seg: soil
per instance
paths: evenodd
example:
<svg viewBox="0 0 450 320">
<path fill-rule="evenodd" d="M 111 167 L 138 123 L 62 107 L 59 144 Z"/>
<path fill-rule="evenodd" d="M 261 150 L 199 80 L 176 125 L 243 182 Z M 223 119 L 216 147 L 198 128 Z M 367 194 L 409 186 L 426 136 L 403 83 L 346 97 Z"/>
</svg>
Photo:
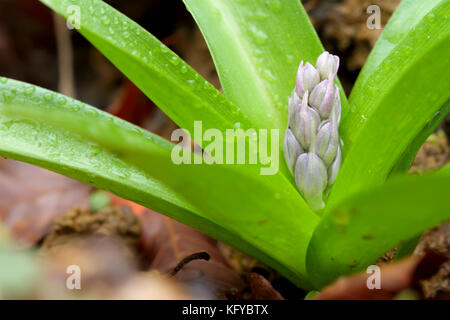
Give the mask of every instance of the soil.
<svg viewBox="0 0 450 320">
<path fill-rule="evenodd" d="M 128 210 L 124 210 L 117 207 L 111 207 L 103 210 L 97 213 L 92 213 L 89 209 L 75 208 L 62 217 L 56 220 L 50 232 L 45 238 L 40 248 L 41 252 L 45 254 L 51 254 L 52 251 L 58 250 L 62 247 L 82 242 L 93 237 L 102 238 L 106 237 L 115 239 L 120 243 L 124 253 L 131 258 L 141 260 L 138 249 L 140 240 L 140 225 L 138 219 Z"/>
<path fill-rule="evenodd" d="M 450 294 L 450 222 L 447 222 L 424 233 L 419 243 L 414 252 L 415 255 L 422 255 L 429 250 L 446 256 L 449 260 L 441 265 L 438 272 L 429 278 L 420 282 L 425 298 L 433 298 L 440 294 Z"/>
<path fill-rule="evenodd" d="M 400 2 L 400 0 L 384 0 L 375 2 L 372 0 L 303 0 L 304 5 L 324 45 L 327 50 L 344 58 L 339 73 L 339 77 L 348 95 L 359 71 L 364 64 L 371 50 L 383 29 L 378 29 L 370 30 L 367 26 L 367 20 L 369 16 L 366 11 L 369 6 L 375 4 L 380 7 L 381 19 L 381 27 L 383 27 Z"/>
<path fill-rule="evenodd" d="M 430 171 L 435 170 L 445 165 L 450 162 L 450 148 L 448 139 L 446 135 L 443 131 L 438 131 L 437 133 L 430 136 L 417 153 L 409 173 L 422 173 L 425 171 Z"/>
</svg>

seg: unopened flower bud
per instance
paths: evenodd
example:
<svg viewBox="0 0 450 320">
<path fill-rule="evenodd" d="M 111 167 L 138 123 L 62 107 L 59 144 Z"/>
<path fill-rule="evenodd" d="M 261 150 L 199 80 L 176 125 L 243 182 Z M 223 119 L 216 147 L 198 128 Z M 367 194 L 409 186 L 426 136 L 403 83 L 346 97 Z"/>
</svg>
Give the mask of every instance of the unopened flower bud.
<svg viewBox="0 0 450 320">
<path fill-rule="evenodd" d="M 328 184 L 329 186 L 333 185 L 336 179 L 338 173 L 340 169 L 342 160 L 342 155 L 340 146 L 338 145 L 337 153 L 335 158 L 331 165 L 329 166 L 328 171 Z"/>
<path fill-rule="evenodd" d="M 321 82 L 315 87 L 311 93 L 309 104 L 317 110 L 322 119 L 327 119 L 331 113 L 335 100 L 335 92 L 336 94 L 334 83 L 334 76 L 330 73 L 329 79 Z"/>
<path fill-rule="evenodd" d="M 319 56 L 315 68 L 310 64 L 301 62 L 297 75 L 296 85 L 289 100 L 288 111 L 288 123 L 283 146 L 285 159 L 290 171 L 294 175 L 298 189 L 313 210 L 321 210 L 324 206 L 324 197 L 328 196 L 340 168 L 342 159 L 341 148 L 343 144 L 339 142 L 339 134 L 338 130 L 341 117 L 341 103 L 338 86 L 334 84 L 339 64 L 338 57 L 325 52 Z"/>
<path fill-rule="evenodd" d="M 303 150 L 290 129 L 287 129 L 285 135 L 283 147 L 286 163 L 288 167 L 292 174 L 294 173 L 295 164 L 298 157 L 304 152 Z"/>
<path fill-rule="evenodd" d="M 337 129 L 332 121 L 327 120 L 323 121 L 319 127 L 313 152 L 315 152 L 323 161 L 327 167 L 331 164 L 335 157 L 339 143 L 339 137 Z"/>
<path fill-rule="evenodd" d="M 330 116 L 331 121 L 337 126 L 335 127 L 339 127 L 341 116 L 341 102 L 340 97 L 339 90 L 337 86 L 335 86 L 335 99 L 334 103 Z"/>
<path fill-rule="evenodd" d="M 302 61 L 298 70 L 297 75 L 296 85 L 297 93 L 302 98 L 306 91 L 311 92 L 316 85 L 320 82 L 320 76 L 318 72 L 308 61 L 304 66 Z"/>
<path fill-rule="evenodd" d="M 308 99 L 308 92 L 305 92 L 305 95 L 303 97 L 299 112 L 296 112 L 292 120 L 291 128 L 294 135 L 299 142 L 303 149 L 308 150 L 313 142 L 317 131 L 317 128 L 320 122 L 320 118 L 317 112 L 313 109 L 307 105 Z"/>
<path fill-rule="evenodd" d="M 288 116 L 289 122 L 290 124 L 294 116 L 295 112 L 298 112 L 300 107 L 301 101 L 301 100 L 297 93 L 295 89 L 294 89 L 289 99 L 288 106 Z"/>
<path fill-rule="evenodd" d="M 295 181 L 300 192 L 313 210 L 321 210 L 325 205 L 323 199 L 323 193 L 327 185 L 327 170 L 322 160 L 314 153 L 302 153 L 299 157 L 296 163 L 295 170 Z"/>
<path fill-rule="evenodd" d="M 320 75 L 321 80 L 323 80 L 327 79 L 330 73 L 335 77 L 337 73 L 339 66 L 339 59 L 338 57 L 327 52 L 323 52 L 318 58 L 316 64 L 316 68 L 318 71 Z"/>
</svg>

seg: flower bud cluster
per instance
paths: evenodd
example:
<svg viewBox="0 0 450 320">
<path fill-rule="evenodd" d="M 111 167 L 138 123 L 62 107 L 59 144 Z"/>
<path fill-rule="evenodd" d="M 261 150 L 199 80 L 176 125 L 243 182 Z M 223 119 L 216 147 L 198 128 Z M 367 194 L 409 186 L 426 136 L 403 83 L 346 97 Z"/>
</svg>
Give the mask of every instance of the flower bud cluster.
<svg viewBox="0 0 450 320">
<path fill-rule="evenodd" d="M 341 116 L 341 104 L 338 87 L 334 83 L 339 65 L 339 58 L 324 51 L 318 58 L 315 67 L 310 64 L 301 62 L 298 70 L 296 84 L 289 101 L 289 121 L 287 130 L 285 135 L 283 148 L 286 162 L 295 179 L 298 189 L 313 210 L 321 210 L 324 206 L 324 194 L 334 182 L 341 165 L 342 157 L 338 130 Z"/>
</svg>

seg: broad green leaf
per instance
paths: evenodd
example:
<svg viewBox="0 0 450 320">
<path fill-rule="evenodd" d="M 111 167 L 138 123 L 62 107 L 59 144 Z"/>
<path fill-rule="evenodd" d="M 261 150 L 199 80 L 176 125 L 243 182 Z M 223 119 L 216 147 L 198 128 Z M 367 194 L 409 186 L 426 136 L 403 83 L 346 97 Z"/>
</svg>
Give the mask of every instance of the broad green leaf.
<svg viewBox="0 0 450 320">
<path fill-rule="evenodd" d="M 112 192 L 165 214 L 223 241 L 227 242 L 273 267 L 296 283 L 306 288 L 310 287 L 306 274 L 305 256 L 308 244 L 319 218 L 307 206 L 296 190 L 281 173 L 270 176 L 260 175 L 259 166 L 227 165 L 175 165 L 171 159 L 171 143 L 128 123 L 96 109 L 50 91 L 3 78 L 0 83 L 0 154 L 9 157 L 41 166 Z"/>
<path fill-rule="evenodd" d="M 386 28 L 386 35 L 382 34 L 367 62 L 369 67 L 363 69 L 352 92 L 349 102 L 350 111 L 344 113 L 340 128 L 342 137 L 345 143 L 343 165 L 332 191 L 328 204 L 329 209 L 343 197 L 364 188 L 383 183 L 394 166 L 426 125 L 445 110 L 445 102 L 450 98 L 450 84 L 448 80 L 450 73 L 450 65 L 447 60 L 450 53 L 450 1 L 431 1 L 426 6 L 425 12 L 416 13 L 417 5 L 410 4 L 417 1 L 404 0 L 399 7 Z M 395 37 L 395 31 L 398 27 L 399 35 Z"/>
<path fill-rule="evenodd" d="M 163 183 L 153 178 L 142 170 L 121 160 L 116 154 L 93 142 L 81 139 L 79 134 L 74 134 L 55 127 L 45 121 L 44 115 L 54 118 L 58 116 L 57 110 L 70 121 L 64 128 L 82 130 L 85 135 L 97 131 L 103 122 L 112 124 L 107 137 L 111 145 L 117 136 L 126 134 L 130 144 L 137 138 L 132 137 L 142 132 L 140 143 L 136 148 L 153 148 L 169 154 L 173 145 L 160 137 L 151 134 L 99 110 L 77 101 L 35 86 L 0 77 L 0 149 L 3 156 L 12 158 L 38 165 L 103 189 L 115 192 L 126 198 L 133 199 L 140 203 L 145 199 L 146 204 L 154 209 L 169 215 L 184 216 L 190 211 L 195 211 L 194 207 L 171 190 Z M 97 121 L 103 121 L 98 124 L 83 123 L 83 117 Z M 19 115 L 26 111 L 30 112 L 27 118 Z M 74 120 L 76 115 L 81 118 L 78 122 Z"/>
<path fill-rule="evenodd" d="M 418 177 L 408 177 L 400 179 L 393 179 L 382 186 L 367 190 L 351 196 L 332 209 L 328 215 L 324 217 L 315 231 L 308 250 L 307 261 L 307 269 L 316 287 L 322 287 L 341 275 L 356 272 L 372 264 L 382 255 L 402 242 L 407 242 L 425 230 L 450 219 L 450 180 L 448 176 L 427 175 Z"/>
<path fill-rule="evenodd" d="M 450 112 L 450 100 L 445 103 L 445 104 L 438 113 L 436 113 L 429 123 L 427 123 L 420 133 L 416 136 L 407 148 L 392 170 L 390 175 L 402 174 L 407 173 L 410 168 L 415 157 L 418 151 L 425 141 L 446 117 Z"/>
<path fill-rule="evenodd" d="M 74 16 L 73 6 L 78 6 L 80 10 L 80 27 L 79 32 L 85 37 L 169 116 L 173 120 L 181 127 L 192 132 L 194 120 L 202 120 L 205 129 L 214 128 L 221 130 L 234 127 L 237 123 L 243 128 L 251 128 L 251 124 L 238 107 L 230 103 L 225 97 L 161 42 L 137 24 L 101 0 L 39 0 L 66 18 Z"/>
<path fill-rule="evenodd" d="M 443 167 L 436 172 L 437 174 L 448 175 L 450 176 L 450 163 L 449 163 Z"/>
</svg>

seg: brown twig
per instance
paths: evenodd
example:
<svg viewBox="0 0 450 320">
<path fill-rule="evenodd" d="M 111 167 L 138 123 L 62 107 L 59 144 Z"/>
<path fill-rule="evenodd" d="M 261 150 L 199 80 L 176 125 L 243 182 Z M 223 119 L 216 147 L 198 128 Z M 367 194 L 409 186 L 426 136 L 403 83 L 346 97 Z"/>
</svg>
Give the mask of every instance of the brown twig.
<svg viewBox="0 0 450 320">
<path fill-rule="evenodd" d="M 206 252 L 197 252 L 199 253 L 194 253 L 186 257 L 180 261 L 174 269 L 170 272 L 170 276 L 175 276 L 185 265 L 194 260 L 204 260 L 208 261 L 210 259 L 210 255 Z"/>
</svg>

